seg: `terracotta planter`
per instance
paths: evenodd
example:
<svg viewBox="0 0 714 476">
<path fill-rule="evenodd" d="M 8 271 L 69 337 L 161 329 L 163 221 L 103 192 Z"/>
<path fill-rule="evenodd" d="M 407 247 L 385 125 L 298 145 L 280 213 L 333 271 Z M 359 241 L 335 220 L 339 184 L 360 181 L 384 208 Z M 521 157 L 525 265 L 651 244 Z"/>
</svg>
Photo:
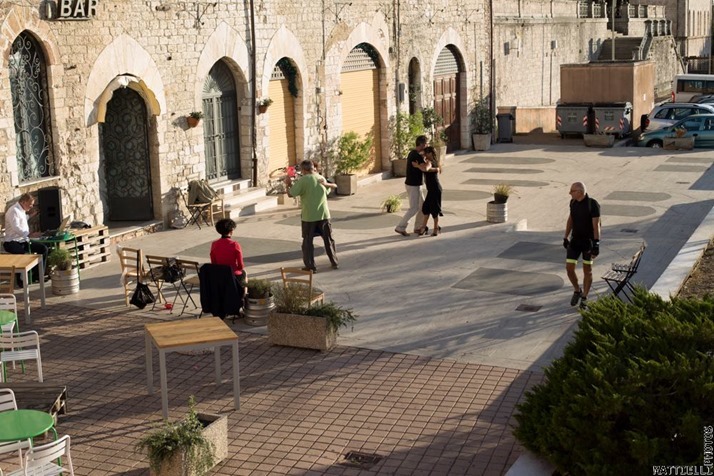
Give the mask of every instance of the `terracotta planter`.
<svg viewBox="0 0 714 476">
<path fill-rule="evenodd" d="M 673 137 L 669 138 L 663 138 L 663 148 L 669 150 L 692 150 L 694 147 L 694 137 Z"/>
<path fill-rule="evenodd" d="M 341 175 L 335 175 L 335 182 L 337 185 L 337 189 L 336 193 L 339 195 L 350 195 L 355 194 L 357 187 L 357 176 L 354 174 L 345 174 Z"/>
<path fill-rule="evenodd" d="M 608 134 L 583 134 L 584 144 L 589 147 L 613 147 L 614 143 L 615 136 Z"/>
<path fill-rule="evenodd" d="M 267 113 L 268 106 L 266 105 L 260 105 L 259 104 L 258 109 L 259 114 L 264 114 L 266 111 Z"/>
<path fill-rule="evenodd" d="M 214 461 L 215 465 L 227 458 L 227 416 L 198 413 L 199 420 L 206 425 L 202 431 L 205 438 L 213 444 L 215 452 L 214 455 Z M 150 476 L 194 476 L 196 472 L 190 471 L 184 471 L 184 452 L 175 454 L 163 462 L 159 472 L 150 471 Z"/>
<path fill-rule="evenodd" d="M 473 146 L 475 151 L 485 151 L 490 149 L 491 141 L 491 134 L 472 134 Z"/>
<path fill-rule="evenodd" d="M 191 116 L 187 116 L 186 118 L 187 124 L 190 128 L 194 128 L 199 124 L 200 120 L 200 119 Z"/>
<path fill-rule="evenodd" d="M 325 318 L 320 317 L 290 314 L 286 314 L 274 312 L 268 318 L 268 339 L 271 344 L 277 345 L 326 351 L 332 349 L 336 344 L 336 331 L 329 329 Z"/>
</svg>

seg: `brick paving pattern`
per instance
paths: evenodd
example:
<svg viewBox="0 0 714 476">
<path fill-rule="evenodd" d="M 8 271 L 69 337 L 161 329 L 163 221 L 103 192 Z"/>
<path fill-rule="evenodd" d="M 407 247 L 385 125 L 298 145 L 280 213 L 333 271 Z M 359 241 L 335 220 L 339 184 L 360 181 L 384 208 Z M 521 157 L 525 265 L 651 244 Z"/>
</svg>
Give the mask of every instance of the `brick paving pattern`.
<svg viewBox="0 0 714 476">
<path fill-rule="evenodd" d="M 186 412 L 188 395 L 196 395 L 198 411 L 229 414 L 229 457 L 211 472 L 223 475 L 302 474 L 350 475 L 355 474 L 440 475 L 454 474 L 499 475 L 505 473 L 521 452 L 512 435 L 513 411 L 527 389 L 542 379 L 541 373 L 340 346 L 328 353 L 270 346 L 264 336 L 240 332 L 241 410 L 233 411 L 230 356 L 228 347 L 223 352 L 223 384 L 215 387 L 212 354 L 196 355 L 169 353 L 167 359 L 170 418 L 179 418 Z M 33 309 L 33 326 L 40 334 L 45 381 L 68 386 L 68 414 L 59 418 L 58 433 L 71 435 L 73 461 L 77 475 L 149 474 L 146 456 L 132 452 L 138 438 L 161 421 L 160 391 L 148 396 L 146 385 L 143 324 L 150 320 L 128 312 L 107 312 L 63 304 L 50 304 L 44 309 Z M 350 451 L 378 455 L 382 459 L 368 469 L 345 466 L 343 456 Z M 33 363 L 28 363 L 26 375 L 10 368 L 10 381 L 31 381 L 37 374 Z M 0 466 L 8 470 L 16 464 L 15 454 L 0 460 Z M 154 350 L 154 368 L 158 370 L 158 356 Z"/>
</svg>

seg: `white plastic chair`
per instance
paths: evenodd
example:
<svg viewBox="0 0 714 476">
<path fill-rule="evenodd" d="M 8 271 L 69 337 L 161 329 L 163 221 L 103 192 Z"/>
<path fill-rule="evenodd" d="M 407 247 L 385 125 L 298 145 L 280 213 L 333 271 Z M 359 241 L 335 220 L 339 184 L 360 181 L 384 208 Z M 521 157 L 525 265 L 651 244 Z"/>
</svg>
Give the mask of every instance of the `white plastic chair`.
<svg viewBox="0 0 714 476">
<path fill-rule="evenodd" d="M 0 334 L 5 333 L 11 333 L 15 330 L 19 331 L 19 323 L 17 315 L 17 310 L 16 297 L 12 294 L 0 294 Z"/>
<path fill-rule="evenodd" d="M 25 457 L 25 464 L 24 468 L 8 473 L 7 476 L 46 476 L 63 474 L 67 473 L 73 476 L 74 474 L 70 451 L 70 435 L 65 435 L 57 440 L 44 445 L 36 446 L 27 451 Z M 58 458 L 63 458 L 61 467 L 57 462 Z"/>
<path fill-rule="evenodd" d="M 43 379 L 40 350 L 39 334 L 35 331 L 27 331 L 25 332 L 5 334 L 0 335 L 0 364 L 2 367 L 0 374 L 0 382 L 7 381 L 7 368 L 6 364 L 10 362 L 30 360 L 37 360 L 38 380 L 42 384 Z"/>
<path fill-rule="evenodd" d="M 31 447 L 31 441 L 29 440 L 22 440 L 15 442 L 6 442 L 0 443 L 0 455 L 10 453 L 14 451 L 18 451 L 18 454 L 20 467 L 23 467 L 23 463 L 22 450 Z M 14 393 L 11 389 L 0 389 L 0 412 L 13 410 L 17 410 L 17 406 Z"/>
</svg>

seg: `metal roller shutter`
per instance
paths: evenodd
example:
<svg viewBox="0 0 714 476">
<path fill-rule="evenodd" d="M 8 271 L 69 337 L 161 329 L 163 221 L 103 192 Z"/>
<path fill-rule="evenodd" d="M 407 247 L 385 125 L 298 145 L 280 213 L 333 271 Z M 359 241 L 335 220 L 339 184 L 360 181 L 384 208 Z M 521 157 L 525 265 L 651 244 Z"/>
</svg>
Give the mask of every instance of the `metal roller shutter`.
<svg viewBox="0 0 714 476">
<path fill-rule="evenodd" d="M 341 73 L 341 79 L 342 132 L 355 131 L 364 137 L 372 131 L 373 137 L 374 151 L 372 161 L 359 173 L 375 173 L 381 171 L 381 142 L 379 110 L 379 72 L 376 68 L 358 71 Z"/>
<path fill-rule="evenodd" d="M 295 123 L 294 100 L 288 89 L 288 79 L 270 80 L 268 95 L 274 102 L 268 109 L 269 119 L 268 123 L 269 131 L 269 163 L 268 174 L 277 168 L 296 164 Z"/>
</svg>

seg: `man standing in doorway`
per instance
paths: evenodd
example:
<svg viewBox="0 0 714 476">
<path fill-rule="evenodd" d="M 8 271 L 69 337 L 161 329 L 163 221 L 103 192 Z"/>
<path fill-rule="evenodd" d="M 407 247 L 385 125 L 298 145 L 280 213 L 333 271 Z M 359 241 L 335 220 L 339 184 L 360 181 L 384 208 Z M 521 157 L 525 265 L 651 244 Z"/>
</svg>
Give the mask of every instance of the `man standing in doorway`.
<svg viewBox="0 0 714 476">
<path fill-rule="evenodd" d="M 574 182 L 570 188 L 570 212 L 567 220 L 563 245 L 567 249 L 566 260 L 566 267 L 567 275 L 574 289 L 573 295 L 570 302 L 571 306 L 580 305 L 581 310 L 587 308 L 587 302 L 588 294 L 592 284 L 592 266 L 594 258 L 598 256 L 599 250 L 601 226 L 600 215 L 600 206 L 596 200 L 588 196 L 584 182 Z M 575 268 L 581 254 L 582 254 L 584 275 L 582 288 L 580 287 Z"/>
<path fill-rule="evenodd" d="M 423 215 L 421 211 L 424 198 L 422 193 L 423 175 L 420 165 L 425 163 L 422 153 L 427 144 L 427 138 L 423 135 L 419 135 L 416 140 L 416 147 L 409 152 L 407 159 L 405 187 L 409 204 L 409 208 L 395 229 L 395 232 L 405 236 L 410 236 L 406 230 L 410 219 L 416 215 L 414 227 L 414 232 L 418 234 L 425 234 L 428 230 L 428 226 L 421 230 L 419 228 L 419 224 L 423 223 Z"/>
<path fill-rule="evenodd" d="M 338 269 L 338 262 L 334 240 L 332 234 L 329 209 L 327 203 L 327 197 L 326 188 L 337 188 L 336 184 L 329 183 L 320 175 L 315 173 L 313 161 L 303 160 L 300 165 L 302 176 L 293 183 L 291 177 L 286 176 L 286 185 L 289 190 L 288 194 L 292 197 L 301 197 L 301 207 L 302 240 L 302 251 L 304 266 L 303 270 L 311 270 L 316 273 L 313 239 L 316 232 L 322 236 L 326 252 L 330 260 L 333 269 Z"/>
</svg>

